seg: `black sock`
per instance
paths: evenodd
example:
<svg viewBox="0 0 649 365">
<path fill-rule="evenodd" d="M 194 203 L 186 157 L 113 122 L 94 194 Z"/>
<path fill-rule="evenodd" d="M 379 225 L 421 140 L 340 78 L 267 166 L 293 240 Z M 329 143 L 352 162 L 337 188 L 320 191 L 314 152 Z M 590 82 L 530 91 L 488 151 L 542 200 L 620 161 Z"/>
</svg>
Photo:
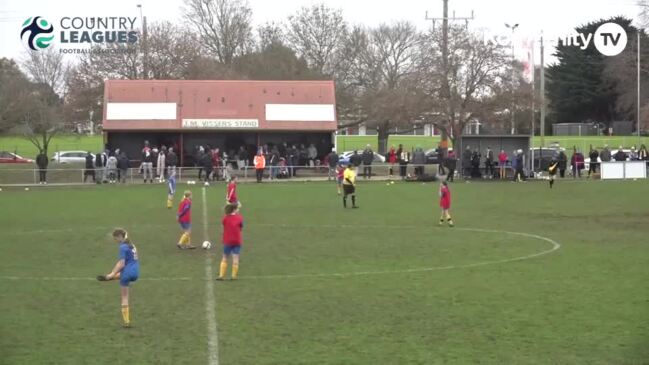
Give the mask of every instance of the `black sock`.
<svg viewBox="0 0 649 365">
<path fill-rule="evenodd" d="M 355 206 L 356 206 L 356 200 L 355 195 L 352 195 L 352 205 Z"/>
<path fill-rule="evenodd" d="M 550 187 L 551 189 L 554 183 L 554 180 L 550 180 Z"/>
<path fill-rule="evenodd" d="M 346 196 L 344 197 L 343 198 L 343 205 L 345 209 L 347 206 L 347 200 Z"/>
</svg>

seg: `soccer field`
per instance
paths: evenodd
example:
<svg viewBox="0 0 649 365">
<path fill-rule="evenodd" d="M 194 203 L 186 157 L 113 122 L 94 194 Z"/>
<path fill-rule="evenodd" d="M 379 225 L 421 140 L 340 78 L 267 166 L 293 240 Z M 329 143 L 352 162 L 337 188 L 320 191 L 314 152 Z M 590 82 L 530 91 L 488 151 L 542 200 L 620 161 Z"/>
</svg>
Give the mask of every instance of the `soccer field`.
<svg viewBox="0 0 649 365">
<path fill-rule="evenodd" d="M 545 183 L 452 183 L 454 228 L 438 225 L 437 183 L 359 183 L 357 210 L 344 210 L 332 183 L 241 184 L 238 189 L 245 223 L 239 281 L 214 282 L 220 258 L 220 221 L 226 186 L 180 186 L 175 203 L 185 187 L 193 190 L 193 244 L 207 239 L 216 244 L 209 250 L 178 251 L 175 244 L 180 233 L 174 211 L 165 209 L 166 186 L 96 186 L 61 188 L 4 189 L 0 194 L 0 230 L 0 364 L 537 364 L 649 364 L 649 350 L 649 226 L 648 183 L 644 182 L 559 181 L 551 191 Z M 138 249 L 141 263 L 140 279 L 131 286 L 132 329 L 121 329 L 118 282 L 97 283 L 94 276 L 108 272 L 117 259 L 117 246 L 109 236 L 113 227 L 125 227 Z"/>
</svg>

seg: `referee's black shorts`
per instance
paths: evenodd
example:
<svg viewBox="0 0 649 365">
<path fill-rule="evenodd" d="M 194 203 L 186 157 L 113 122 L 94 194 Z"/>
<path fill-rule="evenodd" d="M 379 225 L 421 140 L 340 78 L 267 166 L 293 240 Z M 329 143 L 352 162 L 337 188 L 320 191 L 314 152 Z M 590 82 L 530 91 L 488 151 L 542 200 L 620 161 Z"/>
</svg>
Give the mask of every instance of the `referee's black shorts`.
<svg viewBox="0 0 649 365">
<path fill-rule="evenodd" d="M 354 185 L 348 184 L 343 184 L 343 188 L 345 196 L 346 195 L 350 195 L 355 193 L 355 189 Z"/>
</svg>

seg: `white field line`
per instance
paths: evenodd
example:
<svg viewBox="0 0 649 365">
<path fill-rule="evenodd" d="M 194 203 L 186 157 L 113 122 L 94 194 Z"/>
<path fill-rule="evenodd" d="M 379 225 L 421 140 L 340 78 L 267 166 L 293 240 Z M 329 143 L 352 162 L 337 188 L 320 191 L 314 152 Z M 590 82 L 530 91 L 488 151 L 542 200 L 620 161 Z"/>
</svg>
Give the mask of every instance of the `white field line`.
<svg viewBox="0 0 649 365">
<path fill-rule="evenodd" d="M 414 273 L 468 268 L 500 264 L 531 259 L 546 255 L 554 252 L 561 248 L 561 244 L 547 237 L 528 233 L 476 228 L 462 228 L 458 227 L 450 228 L 443 227 L 438 229 L 456 230 L 498 234 L 498 233 L 524 237 L 540 240 L 549 243 L 552 247 L 543 251 L 527 255 L 498 260 L 459 265 L 454 265 L 394 270 L 372 271 L 364 271 L 340 273 L 285 274 L 273 275 L 241 276 L 240 279 L 282 279 L 299 278 L 322 277 L 342 277 L 393 274 Z M 293 228 L 312 228 L 316 227 L 321 228 L 337 228 L 374 229 L 378 228 L 395 229 L 409 229 L 422 228 L 421 226 L 373 225 L 297 225 L 269 224 L 259 223 L 255 226 L 284 228 L 288 227 Z M 21 277 L 13 276 L 0 276 L 0 280 L 95 280 L 92 278 Z M 213 287 L 209 254 L 206 259 L 206 285 Z M 193 278 L 144 278 L 143 280 L 190 280 Z M 204 234 L 207 238 L 207 220 L 204 218 Z M 214 301 L 213 295 L 213 291 L 207 291 L 212 293 L 212 301 Z M 203 204 L 205 211 L 207 204 Z M 206 210 L 204 214 L 207 215 Z M 216 325 L 214 329 L 216 332 Z"/>
<path fill-rule="evenodd" d="M 212 270 L 211 255 L 207 254 L 205 257 L 205 272 L 206 294 L 206 311 L 208 343 L 208 365 L 219 365 L 219 358 L 218 335 L 215 309 L 214 280 Z M 208 226 L 207 205 L 206 190 L 203 186 L 202 191 L 202 218 L 203 236 L 204 240 L 208 240 Z"/>
</svg>

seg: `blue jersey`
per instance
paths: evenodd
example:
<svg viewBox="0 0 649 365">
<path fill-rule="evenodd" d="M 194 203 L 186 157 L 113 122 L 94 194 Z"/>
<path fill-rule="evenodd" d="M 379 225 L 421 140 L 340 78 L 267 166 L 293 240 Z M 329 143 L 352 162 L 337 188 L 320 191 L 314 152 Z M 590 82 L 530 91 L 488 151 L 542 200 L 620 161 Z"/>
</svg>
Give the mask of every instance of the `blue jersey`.
<svg viewBox="0 0 649 365">
<path fill-rule="evenodd" d="M 176 187 L 176 183 L 175 176 L 170 176 L 168 180 L 168 191 L 169 195 L 174 195 L 175 193 Z"/>
<path fill-rule="evenodd" d="M 134 245 L 130 245 L 124 242 L 121 242 L 119 248 L 119 258 L 124 260 L 125 265 L 121 272 L 137 273 L 139 270 L 139 265 L 137 249 Z"/>
</svg>

